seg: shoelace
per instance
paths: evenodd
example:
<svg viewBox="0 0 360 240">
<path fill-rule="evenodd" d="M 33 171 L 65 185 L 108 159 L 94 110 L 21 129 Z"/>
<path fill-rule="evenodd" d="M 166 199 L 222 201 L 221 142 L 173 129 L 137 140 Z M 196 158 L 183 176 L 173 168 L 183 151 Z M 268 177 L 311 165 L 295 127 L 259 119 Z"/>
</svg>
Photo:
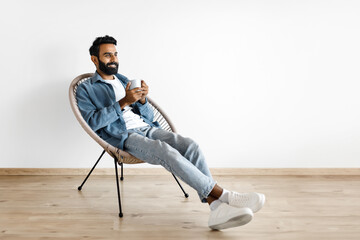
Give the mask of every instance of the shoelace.
<svg viewBox="0 0 360 240">
<path fill-rule="evenodd" d="M 253 199 L 251 198 L 250 194 L 245 193 L 243 194 L 237 193 L 233 193 L 232 195 L 232 199 L 233 201 L 238 203 L 240 205 L 245 206 L 249 204 Z"/>
</svg>

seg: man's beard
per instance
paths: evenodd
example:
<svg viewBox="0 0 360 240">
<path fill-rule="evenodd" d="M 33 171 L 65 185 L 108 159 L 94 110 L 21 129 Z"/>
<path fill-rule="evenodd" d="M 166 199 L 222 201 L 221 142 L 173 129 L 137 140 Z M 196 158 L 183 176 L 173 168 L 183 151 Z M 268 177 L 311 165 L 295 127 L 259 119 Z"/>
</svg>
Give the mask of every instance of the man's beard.
<svg viewBox="0 0 360 240">
<path fill-rule="evenodd" d="M 99 69 L 104 73 L 107 75 L 113 75 L 117 73 L 118 71 L 118 63 L 114 62 L 110 62 L 106 64 L 99 59 Z M 110 65 L 113 64 L 117 67 L 109 67 L 109 65 Z"/>
</svg>

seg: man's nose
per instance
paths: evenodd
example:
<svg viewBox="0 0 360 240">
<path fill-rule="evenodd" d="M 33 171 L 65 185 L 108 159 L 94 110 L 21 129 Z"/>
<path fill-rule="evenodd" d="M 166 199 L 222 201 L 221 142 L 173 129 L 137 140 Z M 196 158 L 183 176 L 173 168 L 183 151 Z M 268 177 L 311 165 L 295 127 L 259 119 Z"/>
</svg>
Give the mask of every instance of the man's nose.
<svg viewBox="0 0 360 240">
<path fill-rule="evenodd" d="M 116 60 L 117 60 L 117 56 L 113 55 L 111 55 L 111 60 L 112 62 Z"/>
</svg>

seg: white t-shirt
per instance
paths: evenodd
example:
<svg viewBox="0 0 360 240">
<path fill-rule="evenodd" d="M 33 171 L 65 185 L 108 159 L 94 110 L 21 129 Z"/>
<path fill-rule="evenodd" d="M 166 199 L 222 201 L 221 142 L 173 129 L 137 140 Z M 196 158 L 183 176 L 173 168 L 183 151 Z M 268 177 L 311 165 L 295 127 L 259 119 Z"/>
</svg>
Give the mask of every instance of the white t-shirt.
<svg viewBox="0 0 360 240">
<path fill-rule="evenodd" d="M 140 116 L 136 114 L 132 111 L 132 107 L 128 106 L 125 106 L 123 110 L 123 119 L 125 120 L 126 128 L 130 129 L 145 127 L 149 125 L 143 121 Z M 113 88 L 115 94 L 115 98 L 117 102 L 118 101 L 125 97 L 126 94 L 125 89 L 120 80 L 115 77 L 117 76 L 113 76 L 116 78 L 113 80 L 103 80 L 107 83 L 111 84 Z"/>
</svg>

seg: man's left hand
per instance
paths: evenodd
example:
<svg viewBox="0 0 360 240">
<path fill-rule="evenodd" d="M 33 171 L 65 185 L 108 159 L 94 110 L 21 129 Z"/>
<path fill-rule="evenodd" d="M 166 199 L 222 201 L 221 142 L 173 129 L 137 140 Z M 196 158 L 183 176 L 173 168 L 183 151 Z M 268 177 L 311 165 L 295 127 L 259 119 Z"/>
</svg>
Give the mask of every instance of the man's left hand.
<svg viewBox="0 0 360 240">
<path fill-rule="evenodd" d="M 139 101 L 143 104 L 145 104 L 146 100 L 146 96 L 148 95 L 149 89 L 148 85 L 146 84 L 144 80 L 141 80 L 141 87 L 142 95 L 140 100 Z"/>
</svg>

